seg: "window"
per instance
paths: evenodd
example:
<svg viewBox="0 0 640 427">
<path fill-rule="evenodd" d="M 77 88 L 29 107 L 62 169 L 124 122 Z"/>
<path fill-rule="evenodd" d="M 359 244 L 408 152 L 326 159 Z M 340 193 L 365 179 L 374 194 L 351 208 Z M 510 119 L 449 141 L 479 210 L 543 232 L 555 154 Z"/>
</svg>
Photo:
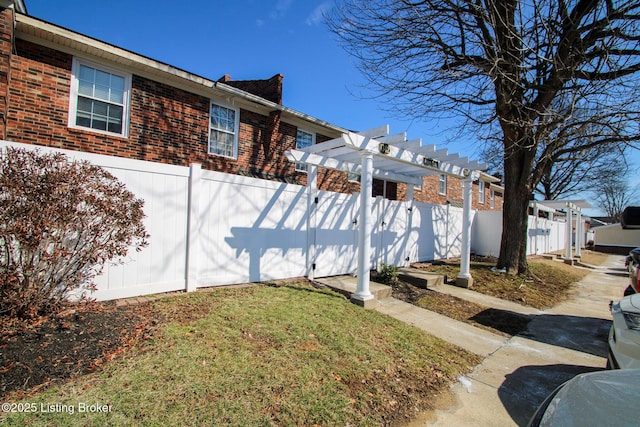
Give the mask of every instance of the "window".
<svg viewBox="0 0 640 427">
<path fill-rule="evenodd" d="M 495 207 L 495 192 L 492 188 L 490 191 L 490 206 L 493 210 Z"/>
<path fill-rule="evenodd" d="M 238 135 L 239 121 L 239 112 L 237 108 L 233 108 L 211 102 L 209 133 L 208 153 L 231 158 L 237 158 Z"/>
<path fill-rule="evenodd" d="M 485 182 L 483 181 L 479 181 L 479 185 L 478 189 L 479 193 L 478 196 L 478 203 L 483 204 L 485 203 Z"/>
<path fill-rule="evenodd" d="M 131 75 L 122 72 L 74 58 L 72 68 L 72 83 L 70 101 L 69 126 L 75 128 L 83 128 L 127 137 L 128 129 L 129 105 L 129 96 L 131 88 Z"/>
<path fill-rule="evenodd" d="M 349 182 L 360 183 L 361 179 L 360 174 L 351 172 L 349 172 L 348 175 L 348 180 Z"/>
<path fill-rule="evenodd" d="M 298 128 L 296 139 L 296 148 L 300 149 L 311 146 L 315 143 L 315 134 Z M 305 172 L 308 170 L 306 164 L 300 163 L 296 163 L 295 167 L 296 171 Z"/>
<path fill-rule="evenodd" d="M 447 178 L 446 174 L 440 174 L 439 177 L 439 194 L 442 195 L 446 195 L 447 191 Z"/>
</svg>

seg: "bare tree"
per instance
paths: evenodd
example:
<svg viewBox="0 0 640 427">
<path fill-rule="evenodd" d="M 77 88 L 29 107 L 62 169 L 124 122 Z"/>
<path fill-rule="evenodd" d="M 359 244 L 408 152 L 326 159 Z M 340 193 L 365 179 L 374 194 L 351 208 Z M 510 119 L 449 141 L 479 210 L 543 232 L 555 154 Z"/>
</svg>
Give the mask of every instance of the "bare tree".
<svg viewBox="0 0 640 427">
<path fill-rule="evenodd" d="M 371 86 L 395 109 L 413 117 L 430 118 L 447 116 L 464 117 L 467 123 L 485 130 L 484 136 L 499 135 L 502 147 L 505 192 L 502 239 L 498 266 L 514 274 L 527 272 L 526 247 L 528 203 L 536 187 L 549 168 L 560 157 L 612 142 L 609 138 L 596 135 L 574 145 L 563 145 L 563 140 L 549 137 L 577 111 L 593 111 L 604 126 L 615 126 L 616 143 L 635 144 L 639 138 L 637 124 L 639 116 L 638 85 L 634 74 L 640 70 L 640 0 L 344 0 L 328 19 L 330 28 L 342 41 L 346 49 L 357 58 L 361 70 Z M 560 110 L 554 102 L 559 104 L 572 107 Z"/>
<path fill-rule="evenodd" d="M 591 181 L 592 193 L 600 208 L 611 218 L 616 222 L 620 222 L 622 212 L 625 208 L 638 202 L 639 187 L 631 184 L 628 179 L 628 167 L 614 167 L 601 168 L 591 176 Z"/>
</svg>

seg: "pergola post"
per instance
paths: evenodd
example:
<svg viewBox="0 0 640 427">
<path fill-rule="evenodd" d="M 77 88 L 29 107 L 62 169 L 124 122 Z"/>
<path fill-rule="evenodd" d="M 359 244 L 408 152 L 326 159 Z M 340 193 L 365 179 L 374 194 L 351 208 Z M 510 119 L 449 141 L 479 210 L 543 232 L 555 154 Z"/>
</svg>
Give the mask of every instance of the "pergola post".
<svg viewBox="0 0 640 427">
<path fill-rule="evenodd" d="M 355 293 L 351 295 L 351 301 L 359 305 L 366 307 L 368 306 L 367 302 L 372 301 L 374 297 L 370 291 L 371 247 L 372 220 L 371 215 L 372 204 L 373 170 L 373 154 L 364 150 L 361 154 L 361 182 L 360 205 L 360 223 L 358 244 L 357 288 Z"/>
<path fill-rule="evenodd" d="M 576 211 L 576 254 L 575 253 L 576 258 L 581 258 L 581 249 L 583 238 L 583 224 L 581 210 L 579 207 Z"/>
<path fill-rule="evenodd" d="M 573 264 L 572 243 L 572 220 L 573 210 L 571 204 L 567 202 L 566 213 L 566 220 L 565 241 L 566 239 L 565 246 L 565 263 L 569 264 Z"/>
<path fill-rule="evenodd" d="M 467 288 L 471 287 L 473 283 L 473 279 L 470 273 L 470 253 L 471 231 L 472 222 L 471 217 L 472 183 L 474 178 L 470 177 L 463 180 L 463 210 L 462 233 L 461 263 L 460 272 L 456 279 L 456 285 Z"/>
<path fill-rule="evenodd" d="M 534 253 L 537 254 L 539 253 L 538 245 L 539 227 L 539 207 L 537 202 L 533 203 L 534 226 Z"/>
</svg>

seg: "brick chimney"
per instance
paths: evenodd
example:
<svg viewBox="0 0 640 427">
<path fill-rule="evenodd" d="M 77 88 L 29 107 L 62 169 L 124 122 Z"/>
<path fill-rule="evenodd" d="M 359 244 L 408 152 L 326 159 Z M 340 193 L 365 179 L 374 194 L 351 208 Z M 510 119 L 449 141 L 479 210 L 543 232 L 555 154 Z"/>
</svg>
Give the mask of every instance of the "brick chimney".
<svg viewBox="0 0 640 427">
<path fill-rule="evenodd" d="M 282 104 L 283 74 L 277 74 L 268 79 L 260 80 L 232 80 L 229 75 L 226 74 L 217 81 L 247 92 L 261 97 L 278 104 Z"/>
</svg>

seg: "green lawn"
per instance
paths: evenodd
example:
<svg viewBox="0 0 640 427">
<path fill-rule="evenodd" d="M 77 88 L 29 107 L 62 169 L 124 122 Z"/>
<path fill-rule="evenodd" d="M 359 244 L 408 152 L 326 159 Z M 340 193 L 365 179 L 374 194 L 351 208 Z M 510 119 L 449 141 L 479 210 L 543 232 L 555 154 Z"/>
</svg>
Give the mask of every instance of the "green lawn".
<svg viewBox="0 0 640 427">
<path fill-rule="evenodd" d="M 447 389 L 451 382 L 480 362 L 480 358 L 379 313 L 358 308 L 336 293 L 300 284 L 279 287 L 259 286 L 199 292 L 155 301 L 152 307 L 159 324 L 153 337 L 107 364 L 100 371 L 54 387 L 18 403 L 36 408 L 36 414 L 0 414 L 0 424 L 9 425 L 29 424 L 59 426 L 110 425 L 377 425 L 410 419 L 419 410 L 429 409 L 437 394 Z M 79 413 L 81 405 L 108 405 L 108 413 Z"/>
</svg>

